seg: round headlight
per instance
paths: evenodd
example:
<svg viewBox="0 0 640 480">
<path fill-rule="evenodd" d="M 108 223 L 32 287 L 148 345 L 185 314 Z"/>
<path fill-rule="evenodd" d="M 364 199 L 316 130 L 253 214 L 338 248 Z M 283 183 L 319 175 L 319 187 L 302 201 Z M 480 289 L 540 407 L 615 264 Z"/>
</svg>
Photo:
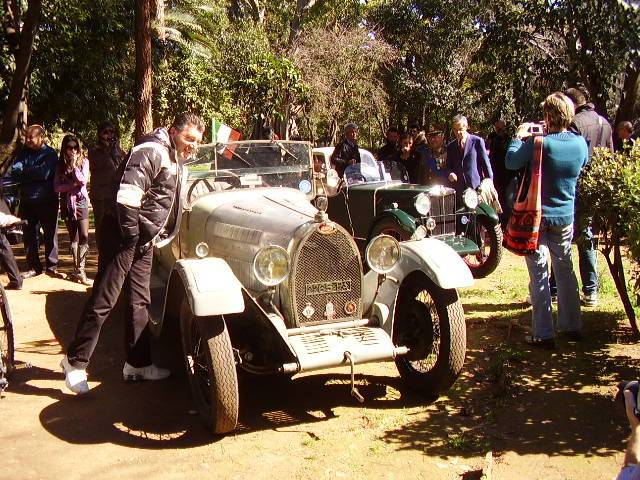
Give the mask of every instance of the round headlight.
<svg viewBox="0 0 640 480">
<path fill-rule="evenodd" d="M 430 231 L 433 231 L 436 227 L 436 222 L 434 218 L 433 217 L 429 217 L 426 221 L 425 223 L 425 227 Z"/>
<path fill-rule="evenodd" d="M 208 244 L 204 242 L 201 242 L 196 245 L 195 249 L 195 253 L 198 258 L 203 258 L 207 257 L 209 253 L 209 249 Z"/>
<path fill-rule="evenodd" d="M 268 246 L 260 249 L 254 258 L 253 265 L 253 270 L 256 277 L 260 282 L 266 286 L 276 286 L 284 280 L 289 272 L 289 256 L 286 250 L 279 246 Z"/>
<path fill-rule="evenodd" d="M 431 205 L 430 199 L 428 195 L 424 193 L 420 193 L 420 194 L 416 196 L 414 204 L 416 209 L 420 215 L 426 215 L 429 213 Z"/>
<path fill-rule="evenodd" d="M 322 195 L 318 196 L 317 196 L 314 202 L 317 209 L 323 212 L 326 212 L 328 207 L 328 200 L 326 196 Z"/>
<path fill-rule="evenodd" d="M 326 174 L 326 182 L 328 187 L 331 188 L 335 188 L 339 185 L 340 177 L 335 169 L 329 169 Z"/>
<path fill-rule="evenodd" d="M 479 196 L 475 190 L 469 188 L 469 189 L 465 190 L 463 194 L 463 202 L 466 207 L 470 209 L 474 209 L 478 206 L 479 202 Z"/>
<path fill-rule="evenodd" d="M 390 236 L 386 235 L 381 235 L 374 238 L 367 247 L 365 254 L 366 260 L 370 268 L 375 272 L 381 274 L 385 274 L 392 270 L 401 257 L 401 253 L 400 246 L 397 240 Z"/>
</svg>

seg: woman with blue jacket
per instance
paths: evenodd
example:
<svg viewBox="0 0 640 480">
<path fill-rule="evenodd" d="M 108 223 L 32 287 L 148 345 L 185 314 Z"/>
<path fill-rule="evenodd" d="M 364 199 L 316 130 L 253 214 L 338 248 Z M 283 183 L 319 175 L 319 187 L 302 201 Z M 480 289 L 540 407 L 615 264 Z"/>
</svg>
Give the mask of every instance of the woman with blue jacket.
<svg viewBox="0 0 640 480">
<path fill-rule="evenodd" d="M 548 256 L 550 255 L 558 286 L 558 329 L 568 337 L 575 340 L 580 338 L 582 326 L 578 285 L 572 262 L 571 243 L 573 234 L 574 206 L 576 185 L 581 169 L 588 161 L 588 150 L 585 139 L 567 130 L 575 114 L 574 106 L 570 99 L 558 91 L 548 96 L 543 105 L 546 132 L 543 145 L 541 197 L 542 203 L 542 218 L 539 236 L 539 245 L 536 252 L 525 257 L 530 279 L 529 290 L 533 310 L 532 317 L 532 335 L 525 337 L 525 342 L 532 345 L 550 348 L 555 346 L 548 267 Z M 526 123 L 518 128 L 515 139 L 509 145 L 505 161 L 507 169 L 516 170 L 528 165 L 533 155 L 533 139 L 522 140 L 529 136 L 530 124 Z"/>
</svg>

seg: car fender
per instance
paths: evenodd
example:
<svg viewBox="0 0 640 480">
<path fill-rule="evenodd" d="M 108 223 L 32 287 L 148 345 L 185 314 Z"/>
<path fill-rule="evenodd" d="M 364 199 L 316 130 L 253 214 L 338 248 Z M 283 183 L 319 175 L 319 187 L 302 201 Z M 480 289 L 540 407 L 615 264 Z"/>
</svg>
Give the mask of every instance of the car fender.
<svg viewBox="0 0 640 480">
<path fill-rule="evenodd" d="M 444 289 L 467 287 L 473 284 L 473 277 L 468 267 L 457 253 L 450 247 L 440 240 L 432 238 L 427 238 L 417 241 L 400 242 L 401 252 L 401 257 L 397 264 L 386 276 L 383 282 L 378 287 L 379 275 L 371 270 L 364 275 L 363 292 L 367 292 L 363 298 L 364 312 L 372 312 L 376 310 L 376 303 L 386 305 L 389 309 L 388 318 L 393 318 L 396 297 L 401 284 L 408 275 L 415 271 L 421 271 L 431 279 L 435 284 Z M 383 321 L 384 325 L 391 323 Z"/>
<path fill-rule="evenodd" d="M 212 257 L 198 259 L 182 259 L 177 261 L 174 267 L 181 279 L 192 311 L 195 316 L 208 316 L 237 313 L 244 312 L 245 306 L 242 291 L 242 285 L 224 259 Z"/>
<path fill-rule="evenodd" d="M 491 206 L 484 202 L 480 202 L 476 210 L 476 215 L 483 215 L 489 218 L 493 221 L 493 225 L 498 224 L 499 220 L 498 214 L 495 211 Z"/>
<path fill-rule="evenodd" d="M 377 224 L 382 220 L 386 218 L 390 218 L 396 221 L 401 228 L 406 231 L 409 235 L 413 235 L 417 228 L 416 219 L 404 211 L 399 209 L 388 209 L 390 210 L 385 210 L 375 219 L 369 232 L 369 238 L 370 240 Z"/>
</svg>

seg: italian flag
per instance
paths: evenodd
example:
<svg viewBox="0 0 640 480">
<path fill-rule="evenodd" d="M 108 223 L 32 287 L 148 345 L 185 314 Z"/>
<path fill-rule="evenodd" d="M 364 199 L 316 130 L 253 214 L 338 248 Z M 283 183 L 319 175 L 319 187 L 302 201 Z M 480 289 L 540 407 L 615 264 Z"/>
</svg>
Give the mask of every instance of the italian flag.
<svg viewBox="0 0 640 480">
<path fill-rule="evenodd" d="M 212 134 L 212 143 L 217 144 L 224 144 L 235 141 L 240 140 L 241 136 L 241 133 L 224 124 L 216 119 L 212 119 L 211 136 Z M 235 146 L 231 146 L 223 149 L 222 155 L 228 159 L 232 158 Z M 219 155 L 221 153 L 218 149 Z"/>
<path fill-rule="evenodd" d="M 226 143 L 234 141 L 240 140 L 241 136 L 241 133 L 224 124 L 216 119 L 212 119 L 211 130 L 211 143 Z"/>
</svg>

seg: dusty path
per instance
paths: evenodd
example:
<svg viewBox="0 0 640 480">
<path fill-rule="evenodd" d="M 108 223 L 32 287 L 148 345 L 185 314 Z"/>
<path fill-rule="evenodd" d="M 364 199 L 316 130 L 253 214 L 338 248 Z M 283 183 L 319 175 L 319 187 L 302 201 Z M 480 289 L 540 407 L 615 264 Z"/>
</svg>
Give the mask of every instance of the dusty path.
<svg viewBox="0 0 640 480">
<path fill-rule="evenodd" d="M 2 479 L 71 478 L 317 478 L 479 479 L 483 473 L 493 479 L 613 479 L 620 464 L 626 427 L 622 415 L 611 402 L 612 385 L 619 378 L 638 377 L 638 346 L 631 343 L 617 304 L 612 301 L 586 315 L 588 338 L 580 344 L 561 343 L 557 353 L 531 351 L 520 344 L 529 313 L 522 301 L 525 286 L 510 281 L 522 260 L 508 255 L 496 274 L 462 293 L 468 320 L 469 348 L 465 372 L 449 395 L 429 404 L 402 387 L 393 364 L 360 368 L 360 389 L 367 400 L 362 407 L 349 396 L 347 369 L 293 379 L 290 384 L 242 383 L 241 429 L 234 435 L 213 438 L 194 415 L 184 376 L 179 372 L 163 383 L 124 384 L 121 379 L 123 356 L 119 315 L 107 323 L 90 369 L 91 394 L 79 399 L 65 392 L 59 366 L 63 345 L 69 341 L 87 295 L 84 286 L 42 276 L 25 281 L 25 289 L 8 293 L 16 325 L 17 359 L 34 365 L 16 372 L 5 398 L 0 400 L 0 439 L 3 451 Z M 502 290 L 509 303 L 490 304 L 483 293 L 488 288 Z M 514 318 L 521 321 L 512 325 L 509 341 L 506 336 Z"/>
</svg>

